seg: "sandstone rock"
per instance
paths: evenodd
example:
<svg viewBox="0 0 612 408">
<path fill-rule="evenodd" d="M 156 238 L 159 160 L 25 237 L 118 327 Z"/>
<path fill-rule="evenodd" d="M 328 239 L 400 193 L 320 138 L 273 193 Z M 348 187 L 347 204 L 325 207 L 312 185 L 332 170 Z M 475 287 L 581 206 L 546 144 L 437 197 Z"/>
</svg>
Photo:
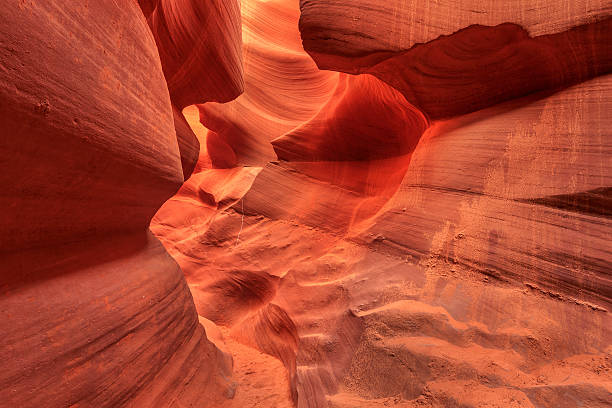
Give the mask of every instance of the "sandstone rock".
<svg viewBox="0 0 612 408">
<path fill-rule="evenodd" d="M 307 50 L 314 50 L 314 45 L 335 55 L 341 49 L 341 54 L 357 56 L 379 51 L 399 51 L 409 49 L 418 44 L 424 44 L 443 36 L 448 36 L 471 25 L 496 26 L 505 23 L 512 23 L 524 27 L 530 36 L 538 36 L 563 32 L 578 26 L 602 20 L 610 16 L 612 11 L 608 2 L 600 0 L 592 0 L 580 3 L 566 1 L 561 3 L 550 0 L 546 0 L 535 3 L 522 0 L 514 0 L 510 3 L 500 3 L 493 0 L 456 2 L 444 0 L 433 3 L 426 0 L 407 2 L 400 0 L 392 0 L 384 2 L 376 0 L 359 0 L 348 2 L 340 0 L 300 0 L 301 17 L 300 27 Z"/>
<path fill-rule="evenodd" d="M 428 123 L 422 113 L 409 104 L 401 94 L 381 81 L 370 75 L 352 76 L 341 75 L 339 79 L 336 91 L 315 117 L 296 129 L 286 133 L 271 142 L 279 159 L 290 161 L 364 161 L 389 158 L 412 153 Z"/>
<path fill-rule="evenodd" d="M 2 134 L 0 139 L 3 161 L 0 183 L 3 187 L 2 202 L 3 211 L 0 220 L 2 251 L 73 241 L 108 232 L 144 230 L 159 206 L 177 191 L 182 182 L 182 174 L 168 93 L 152 38 L 139 10 L 131 3 L 123 8 L 112 4 L 79 5 L 66 10 L 58 1 L 36 4 L 12 2 L 3 9 L 0 25 L 4 44 L 2 48 L 2 104 L 0 111 Z M 110 23 L 102 27 L 88 23 L 101 18 Z M 33 27 L 29 32 L 21 27 Z"/>
<path fill-rule="evenodd" d="M 215 133 L 218 138 L 232 149 L 239 165 L 260 166 L 276 157 L 270 141 L 293 129 L 316 114 L 322 104 L 334 93 L 338 79 L 337 73 L 319 71 L 307 54 L 303 52 L 297 27 L 299 11 L 294 3 L 281 0 L 268 1 L 242 1 L 243 38 L 244 42 L 245 93 L 229 104 L 199 104 L 203 124 Z"/>
<path fill-rule="evenodd" d="M 399 1 L 383 2 L 367 0 L 348 3 L 335 0 L 301 1 L 300 28 L 305 48 L 321 68 L 354 73 L 371 73 L 403 93 L 407 100 L 419 108 L 432 119 L 447 118 L 467 113 L 535 92 L 566 87 L 610 71 L 612 66 L 610 9 L 605 2 L 595 1 L 586 11 L 575 3 L 562 7 L 553 6 L 552 2 L 532 7 L 532 3 L 517 1 L 514 7 L 500 6 L 494 2 L 474 4 L 468 2 L 451 11 L 456 5 L 446 1 L 430 5 L 415 1 L 408 6 Z M 331 18 L 338 12 L 346 18 Z"/>
<path fill-rule="evenodd" d="M 200 105 L 203 123 L 213 129 L 213 145 L 222 139 L 237 157 L 236 165 L 257 165 L 256 177 L 239 167 L 217 187 L 210 172 L 209 191 L 233 191 L 230 209 L 219 205 L 218 192 L 189 202 L 191 222 L 179 223 L 188 233 L 173 233 L 164 223 L 179 218 L 181 199 L 177 196 L 156 218 L 155 230 L 187 274 L 199 313 L 230 329 L 231 337 L 284 361 L 292 397 L 298 407 L 417 406 L 574 406 L 581 401 L 599 407 L 610 395 L 609 351 L 612 338 L 609 311 L 611 307 L 609 193 L 610 185 L 609 110 L 609 6 L 597 1 L 588 6 L 516 3 L 512 7 L 489 4 L 411 3 L 367 1 L 302 1 L 300 26 L 304 45 L 319 67 L 358 75 L 326 73 L 327 87 L 310 86 L 312 68 L 298 70 L 287 57 L 290 40 L 278 10 L 293 18 L 289 2 L 243 2 L 243 19 L 255 33 L 246 37 L 246 93 L 231 106 Z M 202 214 L 207 202 L 224 209 L 206 217 Z M 274 18 L 276 30 L 255 24 Z M 304 116 L 294 114 L 294 101 L 301 101 Z M 255 21 L 248 10 L 259 10 Z"/>
<path fill-rule="evenodd" d="M 157 6 L 149 17 L 149 23 L 159 50 L 159 54 L 173 104 L 180 109 L 192 104 L 212 101 L 221 102 L 228 102 L 239 96 L 243 89 L 241 42 L 240 7 L 238 0 L 209 0 L 205 1 L 189 0 L 159 0 Z"/>
<path fill-rule="evenodd" d="M 173 109 L 153 36 L 136 1 L 102 1 L 68 4 L 64 2 L 7 2 L 0 11 L 0 183 L 2 187 L 0 226 L 0 308 L 2 315 L 0 322 L 0 405 L 17 407 L 180 407 L 200 405 L 204 400 L 216 406 L 232 395 L 231 358 L 207 340 L 182 272 L 155 237 L 147 231 L 150 220 L 161 205 L 178 190 L 195 165 L 199 148 L 197 140 L 179 111 Z"/>
<path fill-rule="evenodd" d="M 0 16 L 0 106 L 2 185 L 0 288 L 0 406 L 21 407 L 283 407 L 543 407 L 608 406 L 611 394 L 612 225 L 610 221 L 612 194 L 610 6 L 606 3 L 500 2 L 283 0 L 204 1 L 178 0 L 103 2 L 69 6 L 53 1 L 8 3 Z"/>
<path fill-rule="evenodd" d="M 207 340 L 203 328 L 199 325 L 192 298 L 180 269 L 155 237 L 144 232 L 105 239 L 98 238 L 73 244 L 55 245 L 48 248 L 18 252 L 2 258 L 2 293 L 0 299 L 2 340 L 0 344 L 1 372 L 0 377 L 2 406 L 37 407 L 63 407 L 75 405 L 93 407 L 177 407 L 200 403 L 203 399 L 219 403 L 225 399 L 224 391 L 230 387 L 231 361 Z"/>
<path fill-rule="evenodd" d="M 187 180 L 191 175 L 199 159 L 200 145 L 199 141 L 194 132 L 193 132 L 184 116 L 177 108 L 173 106 L 173 113 L 174 123 L 180 154 L 184 180 Z"/>
</svg>

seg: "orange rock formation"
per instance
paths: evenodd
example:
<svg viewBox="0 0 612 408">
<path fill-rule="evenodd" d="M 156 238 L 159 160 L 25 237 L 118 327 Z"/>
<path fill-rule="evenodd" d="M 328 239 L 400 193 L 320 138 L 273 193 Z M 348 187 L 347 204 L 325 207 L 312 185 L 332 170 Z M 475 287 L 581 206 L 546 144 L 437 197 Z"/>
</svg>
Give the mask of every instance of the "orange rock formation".
<svg viewBox="0 0 612 408">
<path fill-rule="evenodd" d="M 202 407 L 237 408 L 462 407 L 612 407 L 612 117 L 612 8 L 607 1 L 499 1 L 305 0 L 104 0 L 74 4 L 9 0 L 0 11 L 0 179 L 2 183 L 0 321 L 0 407 Z"/>
</svg>

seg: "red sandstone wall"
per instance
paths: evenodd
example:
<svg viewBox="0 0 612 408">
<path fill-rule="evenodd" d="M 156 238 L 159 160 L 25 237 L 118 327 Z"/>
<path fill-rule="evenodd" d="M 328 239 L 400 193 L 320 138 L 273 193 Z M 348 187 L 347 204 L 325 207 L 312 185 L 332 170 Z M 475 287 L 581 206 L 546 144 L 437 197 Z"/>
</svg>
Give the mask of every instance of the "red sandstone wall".
<svg viewBox="0 0 612 408">
<path fill-rule="evenodd" d="M 233 394 L 235 386 L 231 380 L 231 358 L 207 340 L 181 269 L 147 228 L 157 209 L 178 190 L 193 169 L 199 150 L 197 139 L 178 110 L 172 108 L 171 97 L 184 100 L 179 87 L 170 94 L 159 57 L 193 48 L 214 54 L 215 41 L 200 46 L 185 38 L 168 49 L 158 47 L 137 2 L 100 0 L 93 2 L 6 2 L 0 9 L 0 183 L 2 187 L 0 225 L 0 407 L 170 407 L 201 406 L 202 401 L 215 405 Z M 232 71 L 217 78 L 217 85 L 228 79 L 222 98 L 238 96 L 242 79 L 238 56 L 227 63 Z M 209 24 L 218 19 L 219 26 L 230 25 L 240 33 L 237 2 L 229 14 L 207 16 Z M 241 40 L 235 35 L 227 39 L 227 47 L 239 49 Z M 189 103 L 216 99 L 210 90 Z M 207 71 L 222 70 L 222 64 L 208 62 Z M 183 67 L 183 81 L 195 72 L 193 67 Z M 183 16 L 175 16 L 171 24 L 185 23 Z M 201 15 L 190 15 L 193 25 Z M 211 5 L 200 6 L 201 13 Z"/>
<path fill-rule="evenodd" d="M 226 340 L 243 342 L 282 361 L 288 373 L 290 397 L 298 407 L 455 406 L 545 407 L 608 406 L 610 398 L 610 253 L 610 119 L 610 34 L 609 6 L 601 2 L 562 4 L 439 3 L 307 1 L 294 1 L 243 1 L 245 93 L 231 104 L 199 104 L 201 122 L 211 131 L 200 135 L 207 148 L 191 181 L 157 213 L 153 229 L 184 270 L 200 315 L 227 329 Z M 310 63 L 300 45 L 300 33 L 305 50 L 323 72 Z M 237 380 L 248 388 L 247 376 Z"/>
<path fill-rule="evenodd" d="M 138 0 L 77 2 L 9 0 L 0 10 L 0 315 L 0 407 L 383 407 L 609 407 L 612 400 L 612 320 L 611 126 L 612 10 L 606 1 L 560 2 L 317 0 Z"/>
</svg>

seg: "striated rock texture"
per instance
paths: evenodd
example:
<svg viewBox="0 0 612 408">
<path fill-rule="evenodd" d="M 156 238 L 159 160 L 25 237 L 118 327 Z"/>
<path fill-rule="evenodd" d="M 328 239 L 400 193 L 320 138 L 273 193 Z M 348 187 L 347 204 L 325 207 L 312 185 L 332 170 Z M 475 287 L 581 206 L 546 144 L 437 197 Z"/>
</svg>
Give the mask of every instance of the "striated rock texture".
<svg viewBox="0 0 612 408">
<path fill-rule="evenodd" d="M 157 44 L 162 65 L 172 102 L 180 109 L 192 104 L 210 101 L 227 102 L 239 96 L 243 89 L 241 41 L 240 6 L 239 0 L 158 0 L 156 1 L 140 1 L 143 11 L 148 17 L 149 24 Z"/>
<path fill-rule="evenodd" d="M 81 2 L 48 1 L 38 2 L 9 0 L 0 10 L 0 207 L 0 407 L 187 407 L 218 404 L 232 396 L 231 358 L 207 339 L 181 270 L 148 229 L 149 222 L 162 203 L 174 194 L 194 168 L 200 146 L 181 113 L 172 106 L 159 55 L 185 52 L 184 48 L 159 49 L 136 0 Z M 229 90 L 224 99 L 238 92 L 235 84 L 240 83 L 240 66 L 232 64 L 231 82 L 223 67 L 208 59 L 207 72 L 221 71 L 216 86 Z M 205 21 L 239 28 L 239 21 L 228 14 L 214 15 Z M 185 66 L 180 82 L 198 73 Z M 147 10 L 152 11 L 151 2 L 139 2 Z M 200 94 L 196 102 L 205 102 L 207 95 Z M 188 22 L 198 24 L 197 15 Z M 185 20 L 175 16 L 175 24 Z M 199 45 L 199 51 L 212 45 Z"/>
<path fill-rule="evenodd" d="M 612 67 L 612 46 L 609 40 L 612 29 L 612 7 L 606 1 L 580 2 L 541 2 L 537 4 L 519 0 L 509 4 L 492 1 L 478 2 L 464 2 L 456 10 L 457 2 L 443 1 L 434 3 L 420 2 L 361 0 L 349 3 L 336 0 L 303 0 L 300 27 L 305 48 L 321 68 L 354 73 L 370 73 L 394 87 L 432 119 L 440 119 L 464 114 L 531 93 L 568 86 L 610 71 Z M 339 12 L 347 18 L 335 18 Z"/>
<path fill-rule="evenodd" d="M 173 112 L 174 125 L 180 154 L 184 180 L 188 180 L 194 170 L 199 158 L 200 146 L 199 140 L 189 125 L 183 114 L 174 106 L 172 106 Z"/>
<path fill-rule="evenodd" d="M 289 388 L 269 392 L 278 407 L 283 396 L 297 407 L 609 407 L 612 400 L 612 253 L 610 216 L 612 183 L 612 121 L 607 113 L 612 107 L 611 10 L 608 2 L 440 2 L 302 0 L 242 1 L 245 93 L 231 104 L 198 104 L 199 115 L 189 107 L 189 121 L 204 147 L 192 178 L 156 215 L 151 228 L 184 270 L 199 314 L 220 327 L 235 356 L 254 348 L 283 362 Z M 254 359 L 250 378 L 268 385 L 269 363 Z M 235 395 L 256 394 L 247 378 L 240 378 Z"/>
<path fill-rule="evenodd" d="M 95 2 L 9 1 L 0 10 L 0 333 L 0 407 L 147 407 L 278 408 L 429 407 L 604 408 L 612 402 L 612 55 L 611 5 L 607 1 L 554 2 L 323 0 L 101 0 Z"/>
<path fill-rule="evenodd" d="M 334 93 L 338 80 L 338 73 L 319 71 L 314 63 L 303 50 L 297 30 L 299 11 L 293 1 L 245 1 L 241 3 L 243 30 L 243 46 L 245 93 L 229 104 L 209 104 L 199 105 L 203 124 L 212 132 L 207 139 L 208 149 L 215 167 L 232 167 L 237 165 L 259 166 L 277 158 L 270 141 L 295 128 L 315 115 L 322 104 Z"/>
</svg>

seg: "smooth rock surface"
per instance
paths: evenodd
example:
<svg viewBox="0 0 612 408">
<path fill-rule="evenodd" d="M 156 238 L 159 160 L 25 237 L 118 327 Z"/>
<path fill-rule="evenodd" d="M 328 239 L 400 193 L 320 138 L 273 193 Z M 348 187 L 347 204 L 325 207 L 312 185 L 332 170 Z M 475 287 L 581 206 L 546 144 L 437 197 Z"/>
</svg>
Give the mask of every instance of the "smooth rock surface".
<svg viewBox="0 0 612 408">
<path fill-rule="evenodd" d="M 199 321 L 192 297 L 179 266 L 147 228 L 158 208 L 178 190 L 197 162 L 199 143 L 179 110 L 173 109 L 154 38 L 136 1 L 50 2 L 8 1 L 0 10 L 0 207 L 0 407 L 170 407 L 219 406 L 235 393 L 231 357 L 211 343 Z"/>
<path fill-rule="evenodd" d="M 148 20 L 158 48 L 160 58 L 173 104 L 180 109 L 192 104 L 212 101 L 221 102 L 231 101 L 241 94 L 243 89 L 241 41 L 240 6 L 239 0 L 158 0 L 157 5 L 150 15 Z M 143 7 L 145 14 L 148 9 Z"/>
<path fill-rule="evenodd" d="M 0 11 L 0 255 L 0 407 L 210 407 L 214 408 L 482 407 L 547 408 L 608 407 L 612 398 L 612 118 L 611 8 L 609 2 L 495 1 L 259 0 L 106 0 L 69 4 L 10 0 Z"/>
<path fill-rule="evenodd" d="M 200 156 L 200 193 L 192 187 L 168 202 L 154 219 L 153 230 L 185 271 L 199 314 L 226 328 L 233 340 L 277 358 L 285 365 L 292 401 L 299 407 L 568 407 L 609 405 L 612 388 L 611 259 L 610 187 L 611 181 L 610 110 L 609 5 L 601 2 L 560 7 L 555 3 L 477 4 L 354 1 L 301 1 L 300 29 L 304 46 L 319 67 L 360 75 L 354 76 L 294 67 L 304 56 L 284 22 L 294 22 L 297 2 L 263 2 L 243 1 L 245 35 L 245 94 L 231 105 L 199 105 L 209 157 Z M 327 81 L 318 88 L 311 72 Z M 263 363 L 252 375 L 266 375 Z"/>
<path fill-rule="evenodd" d="M 320 68 L 353 73 L 370 73 L 402 92 L 408 101 L 418 107 L 431 119 L 441 119 L 469 113 L 505 101 L 540 91 L 566 87 L 610 71 L 612 67 L 612 31 L 611 6 L 607 1 L 579 2 L 528 2 L 520 0 L 502 4 L 494 1 L 476 2 L 421 2 L 361 0 L 349 3 L 336 0 L 302 0 L 300 26 L 304 47 Z"/>
</svg>

